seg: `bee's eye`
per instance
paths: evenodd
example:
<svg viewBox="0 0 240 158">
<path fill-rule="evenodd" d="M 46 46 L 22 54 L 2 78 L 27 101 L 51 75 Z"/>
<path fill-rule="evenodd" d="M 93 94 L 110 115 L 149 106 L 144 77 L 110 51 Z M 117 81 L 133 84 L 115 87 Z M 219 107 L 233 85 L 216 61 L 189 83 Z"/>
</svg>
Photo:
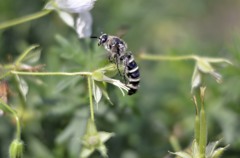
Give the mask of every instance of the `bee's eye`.
<svg viewBox="0 0 240 158">
<path fill-rule="evenodd" d="M 104 34 L 100 36 L 99 39 L 98 46 L 99 46 L 106 42 L 108 38 L 108 35 L 106 34 Z"/>
<path fill-rule="evenodd" d="M 108 36 L 107 35 L 103 35 L 102 38 L 102 43 L 105 43 L 107 40 Z"/>
<path fill-rule="evenodd" d="M 105 43 L 107 40 L 108 36 L 105 34 L 101 36 L 101 43 Z"/>
</svg>

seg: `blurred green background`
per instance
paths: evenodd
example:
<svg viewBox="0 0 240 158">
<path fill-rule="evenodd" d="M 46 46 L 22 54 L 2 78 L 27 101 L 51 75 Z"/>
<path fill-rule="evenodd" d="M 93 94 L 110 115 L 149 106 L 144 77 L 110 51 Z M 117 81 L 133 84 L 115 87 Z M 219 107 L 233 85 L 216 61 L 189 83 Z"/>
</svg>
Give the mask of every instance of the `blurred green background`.
<svg viewBox="0 0 240 158">
<path fill-rule="evenodd" d="M 208 124 L 208 135 L 209 141 L 214 141 L 222 138 L 222 145 L 231 144 L 222 157 L 237 158 L 240 154 L 240 104 L 240 70 L 239 66 L 240 58 L 240 0 L 203 0 L 199 1 L 185 0 L 180 1 L 176 0 L 167 1 L 161 0 L 124 0 L 118 1 L 98 0 L 92 10 L 93 20 L 93 35 L 99 36 L 102 31 L 109 34 L 116 34 L 122 26 L 129 28 L 123 38 L 128 44 L 129 49 L 133 52 L 141 71 L 141 87 L 136 95 L 123 97 L 118 89 L 112 86 L 108 87 L 113 106 L 103 99 L 95 113 L 96 124 L 99 131 L 113 132 L 117 135 L 107 142 L 108 153 L 110 158 L 160 158 L 169 156 L 167 151 L 174 151 L 168 139 L 174 135 L 184 149 L 190 144 L 193 138 L 195 109 L 191 97 L 191 78 L 195 63 L 186 61 L 171 62 L 167 61 L 144 61 L 137 57 L 142 52 L 152 54 L 177 56 L 189 54 L 193 54 L 211 57 L 222 57 L 230 60 L 236 65 L 232 66 L 218 65 L 217 69 L 223 76 L 223 83 L 218 84 L 209 76 L 205 76 L 203 85 L 207 86 L 206 101 L 206 108 Z M 81 143 L 80 139 L 85 130 L 86 121 L 89 116 L 87 84 L 85 78 L 77 77 L 21 77 L 28 83 L 29 89 L 26 103 L 22 103 L 15 83 L 12 78 L 7 78 L 11 89 L 10 104 L 15 105 L 22 114 L 23 128 L 23 139 L 25 143 L 25 158 L 40 158 L 75 158 L 81 148 Z M 92 71 L 107 62 L 106 51 L 102 48 L 96 48 L 96 41 L 87 39 L 79 40 L 75 32 L 63 23 L 55 12 L 45 17 L 0 31 L 0 41 L 1 65 L 11 62 L 31 44 L 39 44 L 42 50 L 42 54 L 39 64 L 46 64 L 44 71 Z M 0 23 L 12 19 L 40 11 L 47 1 L 17 0 L 2 1 L 0 3 Z M 14 122 L 7 117 L 0 116 L 0 157 L 5 158 L 8 154 L 8 147 L 13 137 L 15 129 Z M 97 152 L 91 157 L 100 157 Z"/>
</svg>

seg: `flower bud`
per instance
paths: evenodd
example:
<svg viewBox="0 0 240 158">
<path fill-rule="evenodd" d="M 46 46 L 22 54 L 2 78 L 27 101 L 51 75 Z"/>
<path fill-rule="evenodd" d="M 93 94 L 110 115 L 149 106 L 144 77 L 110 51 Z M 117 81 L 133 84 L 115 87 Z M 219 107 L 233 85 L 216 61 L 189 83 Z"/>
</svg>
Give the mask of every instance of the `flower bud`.
<svg viewBox="0 0 240 158">
<path fill-rule="evenodd" d="M 17 139 L 13 140 L 10 146 L 9 151 L 10 158 L 22 158 L 23 156 L 23 147 L 24 149 L 23 144 L 24 143 L 20 140 Z"/>
</svg>

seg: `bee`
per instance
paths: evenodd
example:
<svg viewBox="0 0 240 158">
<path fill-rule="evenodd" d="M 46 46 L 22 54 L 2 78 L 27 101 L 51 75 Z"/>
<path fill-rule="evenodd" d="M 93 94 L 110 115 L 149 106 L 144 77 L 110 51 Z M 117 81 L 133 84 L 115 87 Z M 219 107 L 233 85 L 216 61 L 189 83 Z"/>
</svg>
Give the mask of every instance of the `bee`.
<svg viewBox="0 0 240 158">
<path fill-rule="evenodd" d="M 128 52 L 120 57 L 120 62 L 121 60 L 124 66 L 124 79 L 127 87 L 128 87 L 131 89 L 128 91 L 128 95 L 132 95 L 132 94 L 136 93 L 139 87 L 140 79 L 140 75 L 139 68 L 136 62 L 135 61 L 133 56 L 131 52 Z M 126 81 L 127 79 L 127 83 Z"/>
<path fill-rule="evenodd" d="M 97 39 L 99 39 L 98 44 L 98 46 L 104 46 L 104 47 L 109 53 L 109 60 L 117 65 L 117 68 L 120 75 L 124 78 L 126 86 L 130 88 L 129 92 L 128 90 L 128 95 L 131 95 L 136 93 L 139 87 L 140 79 L 140 74 L 138 66 L 131 52 L 127 51 L 127 47 L 128 49 L 126 42 L 124 41 L 120 38 L 119 37 L 105 34 L 103 34 Z M 119 69 L 119 64 L 123 65 L 124 70 L 123 71 L 123 75 Z"/>
<path fill-rule="evenodd" d="M 103 34 L 97 39 L 99 39 L 98 46 L 99 46 L 103 45 L 106 50 L 110 53 L 109 58 L 109 60 L 115 62 L 117 64 L 119 61 L 119 57 L 125 53 L 127 49 L 127 45 L 126 42 L 125 42 L 121 39 L 119 37 L 105 34 Z"/>
</svg>

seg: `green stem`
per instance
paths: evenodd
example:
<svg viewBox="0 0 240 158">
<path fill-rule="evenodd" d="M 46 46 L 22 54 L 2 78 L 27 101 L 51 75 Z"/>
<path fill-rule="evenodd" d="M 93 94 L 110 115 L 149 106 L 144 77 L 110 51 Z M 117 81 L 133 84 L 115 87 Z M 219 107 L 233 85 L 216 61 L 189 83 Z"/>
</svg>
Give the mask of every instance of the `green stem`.
<svg viewBox="0 0 240 158">
<path fill-rule="evenodd" d="M 21 126 L 19 118 L 16 114 L 15 116 L 16 124 L 17 125 L 16 128 L 17 130 L 16 137 L 20 142 L 21 138 Z"/>
<path fill-rule="evenodd" d="M 172 60 L 170 61 L 175 60 L 175 61 L 178 60 L 196 60 L 200 57 L 198 57 L 194 55 L 177 56 L 176 57 L 172 56 L 169 56 L 155 55 L 146 54 L 142 53 L 144 54 L 140 54 L 140 58 L 142 59 L 149 60 Z"/>
<path fill-rule="evenodd" d="M 5 73 L 0 76 L 0 80 L 6 77 L 12 73 L 9 72 L 7 72 Z"/>
<path fill-rule="evenodd" d="M 205 158 L 205 154 L 207 141 L 207 128 L 206 117 L 204 108 L 204 104 L 202 100 L 202 102 L 200 114 L 200 135 L 199 142 L 200 154 L 200 158 Z"/>
<path fill-rule="evenodd" d="M 12 74 L 22 75 L 37 76 L 74 76 L 79 75 L 86 76 L 90 76 L 93 74 L 90 72 L 28 72 L 14 71 L 14 70 L 9 72 Z"/>
<path fill-rule="evenodd" d="M 91 80 L 92 80 L 90 76 L 88 78 L 88 87 L 89 95 L 90 109 L 91 119 L 94 123 L 94 111 L 93 104 L 92 93 L 92 89 Z"/>
<path fill-rule="evenodd" d="M 18 66 L 20 63 L 28 54 L 29 53 L 34 49 L 40 45 L 33 45 L 31 46 L 25 51 L 21 54 L 15 62 L 15 66 L 16 64 Z"/>
<path fill-rule="evenodd" d="M 193 100 L 195 105 L 196 114 L 195 118 L 195 122 L 194 126 L 195 125 L 194 131 L 195 137 L 195 141 L 196 139 L 197 144 L 199 144 L 200 134 L 201 130 L 200 132 L 200 119 L 198 107 L 197 101 L 195 96 L 193 96 Z"/>
<path fill-rule="evenodd" d="M 53 10 L 42 10 L 42 11 L 29 15 L 19 18 L 11 20 L 6 22 L 0 23 L 0 30 L 3 29 L 13 26 L 23 23 L 36 19 L 37 19 L 46 15 L 50 13 Z"/>
<path fill-rule="evenodd" d="M 0 108 L 4 111 L 9 113 L 13 115 L 16 121 L 16 131 L 17 129 L 16 138 L 19 140 L 21 140 L 21 127 L 19 118 L 16 112 L 8 105 L 1 99 L 0 100 Z"/>
</svg>

